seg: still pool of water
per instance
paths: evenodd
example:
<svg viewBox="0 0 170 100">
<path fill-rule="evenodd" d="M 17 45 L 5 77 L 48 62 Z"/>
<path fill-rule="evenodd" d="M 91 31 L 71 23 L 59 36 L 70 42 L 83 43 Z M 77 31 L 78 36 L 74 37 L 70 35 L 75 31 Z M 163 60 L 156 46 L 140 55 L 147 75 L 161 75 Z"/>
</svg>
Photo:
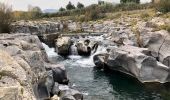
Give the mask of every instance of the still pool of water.
<svg viewBox="0 0 170 100">
<path fill-rule="evenodd" d="M 72 83 L 74 88 L 78 90 L 84 94 L 84 100 L 170 100 L 170 86 L 166 86 L 170 84 L 168 84 L 160 86 L 146 85 L 140 83 L 134 79 L 118 72 L 108 72 L 94 68 L 93 58 L 92 60 L 93 56 L 91 56 L 87 58 L 79 56 L 70 56 L 66 59 L 63 59 L 59 61 L 60 64 L 64 64 L 66 68 L 67 72 L 69 78 L 71 83 Z M 56 61 L 55 57 L 58 58 L 58 55 L 55 53 L 53 48 L 52 48 L 47 47 L 47 45 L 43 44 L 49 57 L 51 57 L 55 60 L 52 61 Z"/>
<path fill-rule="evenodd" d="M 79 61 L 85 61 L 85 59 L 87 60 L 88 58 L 70 59 L 70 58 L 60 62 L 63 64 L 64 64 L 67 70 L 68 76 L 69 77 L 71 82 L 75 88 L 84 93 L 85 100 L 164 100 L 161 95 L 161 91 L 162 92 L 165 90 L 163 89 L 159 91 L 158 89 L 149 88 L 145 86 L 138 82 L 134 79 L 125 75 L 121 74 L 117 72 L 107 72 L 97 69 L 93 67 L 89 63 L 91 62 L 85 64 Z M 170 100 L 170 98 L 168 99 L 167 97 L 167 100 Z M 87 67 L 84 66 L 88 65 L 87 66 Z"/>
</svg>

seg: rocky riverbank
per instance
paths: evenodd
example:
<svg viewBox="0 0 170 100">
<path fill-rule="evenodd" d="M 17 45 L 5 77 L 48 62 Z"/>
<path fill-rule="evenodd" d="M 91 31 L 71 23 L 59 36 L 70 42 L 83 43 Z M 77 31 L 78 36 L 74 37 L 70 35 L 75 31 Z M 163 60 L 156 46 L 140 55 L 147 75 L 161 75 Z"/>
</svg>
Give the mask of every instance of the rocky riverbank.
<svg viewBox="0 0 170 100">
<path fill-rule="evenodd" d="M 0 34 L 0 88 L 0 99 L 5 100 L 26 100 L 47 99 L 58 100 L 59 98 L 62 100 L 83 100 L 83 95 L 79 92 L 68 85 L 69 80 L 67 77 L 66 71 L 63 65 L 57 65 L 57 61 L 53 61 L 49 59 L 43 46 L 41 41 L 54 48 L 57 53 L 65 57 L 70 55 L 74 55 L 87 56 L 94 55 L 93 60 L 96 67 L 102 69 L 120 71 L 118 72 L 124 73 L 133 77 L 140 81 L 142 83 L 148 82 L 152 82 L 165 83 L 170 82 L 170 71 L 169 67 L 170 57 L 170 44 L 170 33 L 159 27 L 165 26 L 170 23 L 170 19 L 166 18 L 154 17 L 152 19 L 145 21 L 140 18 L 133 17 L 129 17 L 125 16 L 115 20 L 110 20 L 90 22 L 83 22 L 83 23 L 71 21 L 47 21 L 43 20 L 39 21 L 20 21 L 12 23 L 12 29 L 11 34 Z M 101 53 L 100 51 L 96 53 L 96 52 L 100 46 L 104 47 L 107 51 Z M 99 35 L 101 36 L 98 38 L 89 38 L 91 36 Z M 84 34 L 78 34 L 78 32 L 88 32 Z M 64 33 L 74 33 L 72 34 L 62 34 Z"/>
<path fill-rule="evenodd" d="M 77 100 L 83 99 L 83 98 L 82 94 L 75 90 L 70 88 L 67 85 L 69 80 L 68 80 L 64 66 L 55 64 L 53 62 L 53 64 L 49 61 L 44 48 L 38 37 L 39 36 L 27 34 L 1 34 L 0 37 L 0 88 L 1 86 L 0 93 L 0 99 L 5 100 L 40 100 L 49 99 L 56 100 L 60 99 L 58 98 L 59 96 L 61 100 L 65 100 L 67 98 L 71 98 Z"/>
</svg>

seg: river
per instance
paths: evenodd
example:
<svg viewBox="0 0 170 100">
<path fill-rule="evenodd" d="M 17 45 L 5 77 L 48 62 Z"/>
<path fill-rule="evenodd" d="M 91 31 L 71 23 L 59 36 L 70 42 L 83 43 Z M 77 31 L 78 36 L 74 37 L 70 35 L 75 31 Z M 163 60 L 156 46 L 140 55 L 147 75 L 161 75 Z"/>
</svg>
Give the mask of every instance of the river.
<svg viewBox="0 0 170 100">
<path fill-rule="evenodd" d="M 44 46 L 47 53 L 48 57 L 54 61 L 55 61 L 60 64 L 64 64 L 66 68 L 68 76 L 73 87 L 78 90 L 84 94 L 84 100 L 170 100 L 170 99 L 164 99 L 161 97 L 165 95 L 163 94 L 166 94 L 166 89 L 162 89 L 162 90 L 150 88 L 146 87 L 146 85 L 142 84 L 135 79 L 127 76 L 118 72 L 110 72 L 97 69 L 93 66 L 95 66 L 93 62 L 93 56 L 97 53 L 104 52 L 106 51 L 103 47 L 99 47 L 96 53 L 94 54 L 89 57 L 82 57 L 77 55 L 73 55 L 66 58 L 63 58 L 56 53 L 54 52 L 54 48 L 50 48 L 46 45 L 43 42 L 43 46 Z"/>
</svg>

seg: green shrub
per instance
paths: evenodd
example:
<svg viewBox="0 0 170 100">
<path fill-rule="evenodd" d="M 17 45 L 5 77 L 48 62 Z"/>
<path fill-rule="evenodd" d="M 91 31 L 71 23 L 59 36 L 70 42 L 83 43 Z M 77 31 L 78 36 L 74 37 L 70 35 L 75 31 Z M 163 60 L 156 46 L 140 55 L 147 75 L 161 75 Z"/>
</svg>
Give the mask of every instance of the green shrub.
<svg viewBox="0 0 170 100">
<path fill-rule="evenodd" d="M 0 33 L 9 33 L 10 31 L 10 25 L 12 22 L 12 7 L 2 3 L 0 3 Z"/>
<path fill-rule="evenodd" d="M 170 0 L 160 0 L 160 1 L 156 6 L 157 10 L 164 13 L 170 12 Z"/>
</svg>

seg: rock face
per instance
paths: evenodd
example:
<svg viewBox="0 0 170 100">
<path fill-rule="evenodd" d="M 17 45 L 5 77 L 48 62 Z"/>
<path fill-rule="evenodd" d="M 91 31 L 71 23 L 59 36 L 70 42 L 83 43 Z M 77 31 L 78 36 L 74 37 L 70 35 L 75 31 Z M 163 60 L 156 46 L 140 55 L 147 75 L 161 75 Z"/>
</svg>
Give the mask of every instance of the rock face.
<svg viewBox="0 0 170 100">
<path fill-rule="evenodd" d="M 49 34 L 44 34 L 41 36 L 39 36 L 40 40 L 44 43 L 48 45 L 50 47 L 55 47 L 55 40 L 58 38 L 59 34 L 60 33 L 51 33 Z"/>
<path fill-rule="evenodd" d="M 14 58 L 10 56 L 7 52 L 0 50 L 0 88 L 0 99 L 3 100 L 35 100 L 35 96 L 32 88 L 29 88 L 32 86 L 31 82 L 32 80 L 28 78 L 31 76 L 31 73 L 25 71 L 30 71 L 28 70 L 24 70 L 24 66 L 20 65 Z M 30 68 L 30 66 L 28 66 L 26 67 Z M 33 78 L 32 76 L 31 78 Z"/>
<path fill-rule="evenodd" d="M 170 81 L 169 76 L 169 67 L 166 66 L 157 61 L 154 57 L 148 56 L 150 52 L 145 48 L 141 48 L 125 45 L 127 46 L 122 46 L 118 48 L 112 48 L 109 53 L 105 55 L 106 56 L 100 54 L 95 56 L 94 59 L 94 61 L 96 65 L 106 65 L 107 67 L 107 68 L 125 73 L 132 76 L 136 78 L 140 81 L 144 83 L 145 82 L 158 82 L 163 83 L 168 82 Z"/>
<path fill-rule="evenodd" d="M 48 60 L 45 50 L 42 45 L 42 44 L 36 35 L 24 34 L 18 33 L 20 34 L 1 34 L 0 37 L 0 88 L 0 99 L 5 100 L 35 100 L 50 99 L 53 94 L 52 93 L 52 89 L 55 82 L 57 82 L 63 84 L 68 84 L 68 80 L 65 69 L 61 65 L 51 64 Z"/>
<path fill-rule="evenodd" d="M 162 31 L 153 32 L 149 32 L 142 37 L 143 41 L 144 47 L 146 47 L 151 51 L 151 55 L 156 58 L 158 58 L 156 59 L 165 65 L 170 67 L 170 62 L 169 64 L 170 60 L 170 36 L 168 32 L 162 30 Z"/>
<path fill-rule="evenodd" d="M 66 56 L 71 55 L 77 55 L 86 56 L 90 56 L 92 52 L 93 53 L 96 52 L 96 51 L 98 47 L 98 42 L 93 40 L 82 38 L 74 39 L 71 37 L 62 36 L 56 39 L 56 50 L 58 53 L 58 54 Z"/>
<path fill-rule="evenodd" d="M 58 37 L 60 38 L 56 39 L 56 50 L 58 53 L 58 54 L 66 56 L 69 55 L 69 51 L 71 44 L 71 38 L 69 37 Z"/>
<path fill-rule="evenodd" d="M 54 33 L 58 32 L 61 28 L 59 23 L 58 22 L 46 21 L 27 21 L 21 20 L 23 21 L 18 21 L 12 24 L 12 28 L 11 32 L 14 33 L 24 33 L 37 34 L 35 35 L 41 36 L 43 34 Z"/>
</svg>

